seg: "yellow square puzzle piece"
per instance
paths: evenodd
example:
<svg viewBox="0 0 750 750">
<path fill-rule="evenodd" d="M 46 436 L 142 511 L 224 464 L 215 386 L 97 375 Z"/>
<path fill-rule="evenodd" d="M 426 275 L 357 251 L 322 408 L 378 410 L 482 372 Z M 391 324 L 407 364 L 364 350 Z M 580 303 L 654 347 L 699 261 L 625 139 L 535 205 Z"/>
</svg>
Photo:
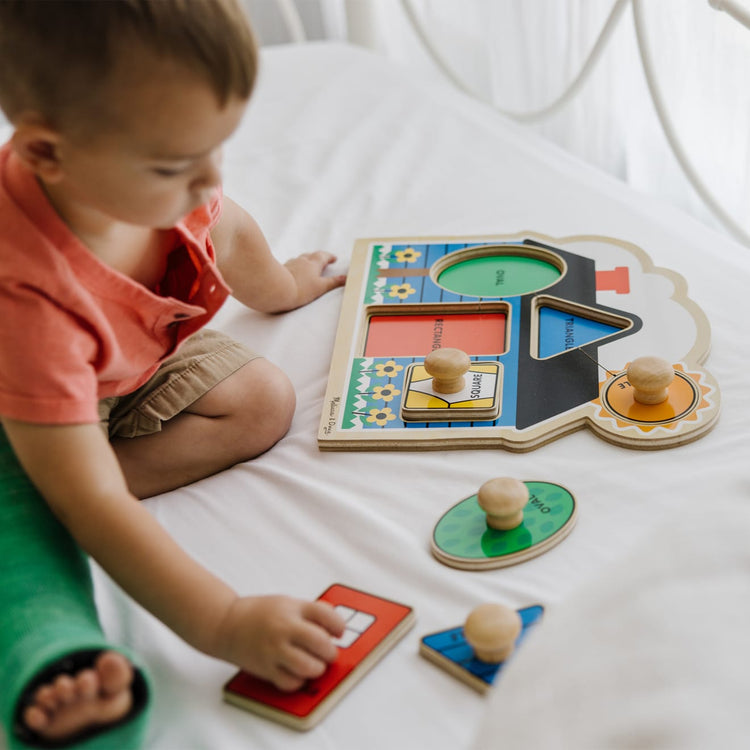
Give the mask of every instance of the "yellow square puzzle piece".
<svg viewBox="0 0 750 750">
<path fill-rule="evenodd" d="M 503 365 L 498 362 L 484 361 L 486 362 L 472 362 L 464 377 L 464 387 L 453 393 L 436 392 L 433 387 L 433 379 L 427 372 L 422 363 L 414 363 L 407 368 L 404 381 L 405 385 L 401 408 L 401 417 L 404 421 L 419 422 L 442 421 L 491 421 L 499 418 L 501 407 L 502 379 Z"/>
</svg>

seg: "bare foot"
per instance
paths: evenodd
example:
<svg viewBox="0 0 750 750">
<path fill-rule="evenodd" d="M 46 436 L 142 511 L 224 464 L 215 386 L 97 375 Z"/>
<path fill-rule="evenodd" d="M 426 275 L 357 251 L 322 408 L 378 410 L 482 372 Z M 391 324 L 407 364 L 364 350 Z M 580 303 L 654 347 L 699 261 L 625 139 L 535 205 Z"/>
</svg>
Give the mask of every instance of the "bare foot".
<svg viewBox="0 0 750 750">
<path fill-rule="evenodd" d="M 62 740 L 70 738 L 87 729 L 113 723 L 124 717 L 130 710 L 133 699 L 130 687 L 133 680 L 133 668 L 128 659 L 118 652 L 108 651 L 100 654 L 92 668 L 82 670 L 74 675 L 61 674 L 51 682 L 38 688 L 34 696 L 34 702 L 24 710 L 23 718 L 27 727 L 46 740 Z"/>
</svg>

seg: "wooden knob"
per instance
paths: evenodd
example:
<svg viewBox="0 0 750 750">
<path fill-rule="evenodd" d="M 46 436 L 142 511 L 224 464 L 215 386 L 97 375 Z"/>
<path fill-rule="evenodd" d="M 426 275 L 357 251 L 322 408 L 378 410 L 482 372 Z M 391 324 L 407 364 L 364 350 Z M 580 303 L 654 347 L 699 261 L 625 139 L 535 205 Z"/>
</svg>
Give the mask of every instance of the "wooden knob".
<svg viewBox="0 0 750 750">
<path fill-rule="evenodd" d="M 434 350 L 428 354 L 424 361 L 425 370 L 433 379 L 433 389 L 439 393 L 454 393 L 459 391 L 464 387 L 465 381 L 464 376 L 471 364 L 469 356 L 461 350 L 447 347 Z"/>
<path fill-rule="evenodd" d="M 522 629 L 522 624 L 520 616 L 517 611 L 501 604 L 488 603 L 476 607 L 469 615 L 464 626 L 464 635 L 467 641 L 474 651 L 476 658 L 483 662 L 498 663 L 507 659 L 514 650 L 515 643 Z"/>
<path fill-rule="evenodd" d="M 529 499 L 529 490 L 525 483 L 517 479 L 506 477 L 489 479 L 479 489 L 477 496 L 478 504 L 487 515 L 487 524 L 492 528 L 500 530 L 507 530 L 514 529 L 523 522 L 523 511 Z"/>
<path fill-rule="evenodd" d="M 668 398 L 668 388 L 676 375 L 671 364 L 665 360 L 654 356 L 643 356 L 632 361 L 627 370 L 627 378 L 634 390 L 633 396 L 636 401 L 642 404 L 651 405 L 661 403 Z"/>
</svg>

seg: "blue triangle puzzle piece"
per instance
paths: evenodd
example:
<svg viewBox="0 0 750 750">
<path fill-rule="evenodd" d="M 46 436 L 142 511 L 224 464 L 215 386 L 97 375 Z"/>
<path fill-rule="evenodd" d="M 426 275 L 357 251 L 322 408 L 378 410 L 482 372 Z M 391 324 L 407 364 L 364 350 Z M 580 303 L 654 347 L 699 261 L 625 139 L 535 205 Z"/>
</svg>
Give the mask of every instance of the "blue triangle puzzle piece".
<svg viewBox="0 0 750 750">
<path fill-rule="evenodd" d="M 453 663 L 459 667 L 487 684 L 492 685 L 505 662 L 493 664 L 483 662 L 476 658 L 472 649 L 466 641 L 463 632 L 463 626 L 457 627 L 431 634 L 423 637 L 422 642 L 428 647 L 439 654 L 442 658 Z M 533 605 L 516 610 L 521 618 L 522 628 L 515 645 L 520 645 L 530 628 L 535 625 L 542 619 L 544 608 L 540 605 Z"/>
</svg>

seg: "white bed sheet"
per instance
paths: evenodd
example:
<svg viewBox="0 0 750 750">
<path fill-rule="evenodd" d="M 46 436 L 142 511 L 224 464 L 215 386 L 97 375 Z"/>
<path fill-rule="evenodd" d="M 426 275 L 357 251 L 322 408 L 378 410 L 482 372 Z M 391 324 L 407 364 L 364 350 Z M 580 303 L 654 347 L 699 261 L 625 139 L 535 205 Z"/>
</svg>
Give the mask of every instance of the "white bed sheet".
<svg viewBox="0 0 750 750">
<path fill-rule="evenodd" d="M 340 289 L 302 309 L 280 316 L 257 314 L 230 300 L 215 324 L 267 356 L 290 375 L 299 396 L 291 432 L 267 454 L 191 486 L 147 501 L 145 505 L 190 553 L 244 594 L 284 593 L 312 599 L 333 582 L 341 582 L 410 604 L 416 609 L 417 625 L 317 728 L 303 735 L 222 703 L 221 686 L 235 669 L 194 651 L 95 572 L 103 624 L 112 637 L 139 651 L 152 671 L 156 685 L 155 710 L 148 746 L 154 750 L 327 749 L 423 748 L 453 750 L 469 748 L 489 702 L 417 655 L 420 635 L 462 623 L 472 607 L 485 601 L 564 608 L 569 597 L 627 555 L 655 526 L 690 508 L 703 513 L 720 497 L 742 502 L 750 497 L 745 436 L 749 402 L 747 386 L 750 252 L 676 211 L 636 194 L 434 79 L 414 76 L 367 52 L 339 43 L 264 49 L 260 82 L 246 119 L 225 150 L 225 192 L 255 214 L 280 260 L 320 247 L 339 255 L 335 271 L 345 271 L 355 237 L 503 233 L 531 230 L 553 236 L 604 234 L 640 245 L 657 264 L 680 272 L 712 324 L 712 352 L 707 364 L 722 388 L 723 412 L 717 427 L 700 441 L 676 449 L 653 452 L 622 450 L 583 430 L 524 455 L 500 451 L 320 453 L 316 437 L 342 294 Z M 550 479 L 572 488 L 579 502 L 579 521 L 571 536 L 553 550 L 522 565 L 472 574 L 442 566 L 428 553 L 431 530 L 444 510 L 496 475 Z M 590 720 L 608 722 L 607 711 L 601 711 Z"/>
</svg>

